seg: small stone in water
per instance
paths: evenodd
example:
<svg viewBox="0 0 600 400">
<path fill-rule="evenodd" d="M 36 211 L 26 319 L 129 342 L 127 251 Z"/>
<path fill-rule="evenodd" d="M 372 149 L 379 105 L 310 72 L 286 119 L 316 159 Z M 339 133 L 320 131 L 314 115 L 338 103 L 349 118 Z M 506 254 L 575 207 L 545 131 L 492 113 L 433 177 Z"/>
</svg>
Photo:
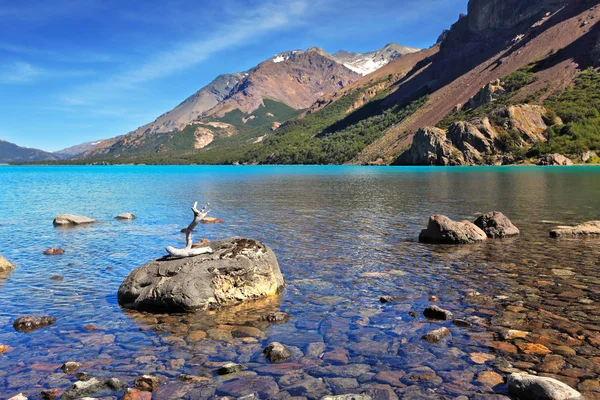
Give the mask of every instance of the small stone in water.
<svg viewBox="0 0 600 400">
<path fill-rule="evenodd" d="M 200 376 L 196 376 L 184 374 L 182 374 L 178 376 L 178 380 L 183 382 L 198 383 L 206 383 L 211 381 L 211 379 L 207 377 Z"/>
<path fill-rule="evenodd" d="M 507 330 L 503 330 L 498 333 L 500 333 L 500 337 L 504 340 L 511 340 L 519 338 L 525 338 L 528 334 L 529 336 L 529 332 L 511 329 Z"/>
<path fill-rule="evenodd" d="M 413 317 L 417 317 L 418 315 L 417 313 L 413 311 L 409 311 L 408 314 L 409 316 Z"/>
<path fill-rule="evenodd" d="M 466 320 L 460 319 L 455 319 L 451 322 L 456 326 L 459 327 L 468 327 L 472 326 L 472 323 Z"/>
<path fill-rule="evenodd" d="M 423 339 L 429 343 L 434 344 L 440 342 L 440 341 L 451 333 L 449 329 L 445 327 L 441 327 L 443 328 L 436 329 L 429 332 L 422 336 Z"/>
<path fill-rule="evenodd" d="M 149 392 L 145 391 L 140 391 L 139 389 L 131 388 L 127 388 L 127 389 L 123 396 L 120 400 L 151 400 L 152 396 L 153 395 Z"/>
<path fill-rule="evenodd" d="M 401 299 L 399 297 L 395 296 L 383 296 L 380 298 L 380 302 L 385 304 L 386 303 L 397 302 Z"/>
<path fill-rule="evenodd" d="M 495 386 L 500 385 L 504 383 L 504 378 L 496 372 L 490 371 L 483 371 L 478 374 L 477 378 L 477 382 L 488 386 L 492 388 Z"/>
<path fill-rule="evenodd" d="M 121 220 L 132 220 L 136 218 L 136 217 L 133 213 L 125 212 L 126 213 L 122 213 L 116 216 L 115 218 Z"/>
<path fill-rule="evenodd" d="M 276 363 L 284 361 L 292 357 L 291 351 L 285 346 L 278 342 L 271 342 L 263 351 L 263 353 L 267 359 L 273 363 Z"/>
<path fill-rule="evenodd" d="M 551 353 L 550 349 L 549 349 L 545 346 L 540 344 L 530 343 L 522 343 L 518 345 L 518 347 L 523 353 L 528 354 L 545 355 Z"/>
<path fill-rule="evenodd" d="M 54 275 L 56 276 L 52 276 L 51 275 L 50 280 L 57 281 L 63 281 L 64 279 L 64 277 L 59 275 Z"/>
<path fill-rule="evenodd" d="M 90 379 L 91 377 L 89 373 L 85 372 L 80 372 L 74 375 L 77 380 L 80 381 L 86 381 Z"/>
<path fill-rule="evenodd" d="M 450 320 L 452 317 L 452 313 L 449 311 L 440 308 L 440 307 L 434 305 L 428 307 L 424 310 L 423 315 L 427 318 L 433 320 Z"/>
<path fill-rule="evenodd" d="M 429 297 L 429 301 L 432 302 L 439 302 L 439 298 L 437 296 L 433 295 Z"/>
<path fill-rule="evenodd" d="M 61 390 L 57 389 L 50 389 L 46 390 L 43 390 L 40 394 L 42 399 L 45 400 L 53 400 L 57 398 L 61 395 Z"/>
<path fill-rule="evenodd" d="M 477 364 L 483 364 L 488 361 L 496 358 L 496 356 L 492 354 L 485 353 L 481 353 L 477 352 L 478 353 L 471 353 L 470 356 L 471 361 L 472 361 Z"/>
<path fill-rule="evenodd" d="M 57 318 L 49 316 L 40 317 L 28 316 L 23 316 L 14 321 L 13 326 L 15 330 L 23 332 L 28 333 L 41 328 L 46 327 L 55 323 Z"/>
<path fill-rule="evenodd" d="M 160 379 L 157 377 L 149 375 L 144 375 L 139 377 L 135 378 L 134 383 L 134 387 L 142 391 L 152 392 L 157 391 L 161 383 Z"/>
<path fill-rule="evenodd" d="M 9 400 L 28 400 L 28 398 L 24 395 L 21 393 L 18 394 L 8 399 Z"/>
<path fill-rule="evenodd" d="M 56 248 L 52 247 L 50 248 L 49 248 L 42 253 L 45 255 L 59 255 L 64 254 L 65 250 L 61 248 Z"/>
<path fill-rule="evenodd" d="M 260 317 L 259 321 L 276 322 L 286 322 L 291 318 L 289 314 L 282 312 L 274 312 Z"/>
<path fill-rule="evenodd" d="M 10 349 L 10 347 L 6 345 L 0 345 L 0 354 L 2 354 L 6 352 Z"/>
<path fill-rule="evenodd" d="M 78 370 L 81 366 L 81 364 L 77 362 L 66 362 L 61 368 L 64 373 L 67 374 L 72 374 Z"/>
<path fill-rule="evenodd" d="M 239 372 L 243 370 L 243 365 L 230 362 L 229 362 L 220 367 L 216 372 L 220 375 L 224 375 L 231 374 Z"/>
</svg>

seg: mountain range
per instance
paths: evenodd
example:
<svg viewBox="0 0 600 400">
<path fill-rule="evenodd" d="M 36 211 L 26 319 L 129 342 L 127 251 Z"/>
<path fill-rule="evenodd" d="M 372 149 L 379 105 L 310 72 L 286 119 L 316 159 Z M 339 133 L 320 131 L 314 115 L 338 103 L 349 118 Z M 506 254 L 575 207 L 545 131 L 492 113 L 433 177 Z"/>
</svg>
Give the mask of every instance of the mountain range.
<svg viewBox="0 0 600 400">
<path fill-rule="evenodd" d="M 55 157 L 70 157 L 76 163 L 169 163 L 323 164 L 334 163 L 377 164 L 507 164 L 531 161 L 550 152 L 560 152 L 582 160 L 600 161 L 600 97 L 596 94 L 600 88 L 600 10 L 597 0 L 542 0 L 534 2 L 515 0 L 469 0 L 468 13 L 443 33 L 431 48 L 419 50 L 392 43 L 375 52 L 357 53 L 342 51 L 330 54 L 317 47 L 276 54 L 248 71 L 221 75 L 170 111 L 130 133 L 84 146 Z"/>
</svg>

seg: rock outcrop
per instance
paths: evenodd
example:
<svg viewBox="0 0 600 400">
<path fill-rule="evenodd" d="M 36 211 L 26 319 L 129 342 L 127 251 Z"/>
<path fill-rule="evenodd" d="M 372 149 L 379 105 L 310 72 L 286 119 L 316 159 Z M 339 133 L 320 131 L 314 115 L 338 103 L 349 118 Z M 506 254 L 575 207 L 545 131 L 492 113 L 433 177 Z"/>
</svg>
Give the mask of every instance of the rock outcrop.
<svg viewBox="0 0 600 400">
<path fill-rule="evenodd" d="M 512 373 L 508 378 L 508 387 L 509 393 L 514 399 L 531 400 L 583 400 L 584 398 L 581 394 L 564 383 L 552 378 L 532 375 Z"/>
<path fill-rule="evenodd" d="M 275 295 L 283 289 L 284 281 L 275 255 L 269 247 L 258 241 L 242 238 L 232 238 L 224 240 L 213 241 L 208 244 L 214 252 L 193 257 L 177 259 L 165 258 L 153 261 L 132 271 L 122 284 L 118 293 L 118 303 L 127 308 L 152 311 L 191 311 L 211 309 Z"/>
<path fill-rule="evenodd" d="M 13 271 L 15 268 L 15 266 L 5 258 L 1 255 L 0 256 L 0 273 Z"/>
<path fill-rule="evenodd" d="M 489 117 L 479 118 L 474 118 L 468 121 L 460 121 L 452 124 L 447 131 L 438 128 L 426 127 L 418 130 L 413 137 L 412 146 L 397 159 L 396 164 L 403 165 L 432 165 L 449 166 L 483 164 L 503 164 L 505 151 L 501 138 L 508 132 L 518 132 L 520 146 L 526 147 L 536 142 L 542 142 L 546 141 L 544 133 L 548 127 L 544 121 L 547 110 L 542 106 L 523 104 L 498 109 L 492 112 Z"/>
<path fill-rule="evenodd" d="M 581 237 L 595 235 L 600 235 L 600 221 L 591 221 L 575 226 L 559 226 L 554 229 L 550 232 L 550 236 L 555 238 L 566 237 Z"/>
<path fill-rule="evenodd" d="M 435 215 L 429 218 L 428 227 L 420 232 L 419 239 L 420 242 L 428 243 L 449 244 L 467 244 L 483 242 L 488 239 L 486 233 L 474 224 L 468 221 L 454 221 L 443 215 Z"/>
<path fill-rule="evenodd" d="M 61 214 L 56 216 L 53 222 L 53 226 L 74 226 L 94 223 L 98 221 L 88 217 L 75 215 L 71 214 Z"/>
<path fill-rule="evenodd" d="M 506 93 L 506 91 L 502 85 L 501 80 L 497 80 L 487 84 L 474 96 L 469 100 L 468 105 L 471 109 L 487 104 L 496 100 L 502 95 Z"/>
<path fill-rule="evenodd" d="M 543 157 L 539 160 L 538 165 L 541 166 L 572 166 L 573 162 L 568 158 L 560 154 L 550 154 Z"/>
<path fill-rule="evenodd" d="M 517 236 L 521 233 L 519 230 L 503 213 L 496 211 L 479 216 L 474 222 L 474 224 L 484 231 L 488 237 L 493 239 L 498 238 L 504 238 L 513 236 Z"/>
</svg>

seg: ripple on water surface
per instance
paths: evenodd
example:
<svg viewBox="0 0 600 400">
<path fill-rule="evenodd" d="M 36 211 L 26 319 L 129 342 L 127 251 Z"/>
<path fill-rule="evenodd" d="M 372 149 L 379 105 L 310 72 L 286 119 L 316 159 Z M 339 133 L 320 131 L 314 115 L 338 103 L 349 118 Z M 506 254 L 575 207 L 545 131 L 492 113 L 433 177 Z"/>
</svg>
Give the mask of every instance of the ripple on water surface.
<svg viewBox="0 0 600 400">
<path fill-rule="evenodd" d="M 167 379 L 157 398 L 201 398 L 256 390 L 264 397 L 293 395 L 315 398 L 328 394 L 358 393 L 405 398 L 473 396 L 506 391 L 500 380 L 512 371 L 521 370 L 558 378 L 594 398 L 600 373 L 599 244 L 597 240 L 551 240 L 547 233 L 554 223 L 567 224 L 600 218 L 600 168 L 476 168 L 230 167 L 0 167 L 0 252 L 17 265 L 16 271 L 0 276 L 0 345 L 10 346 L 0 357 L 0 399 L 22 392 L 34 396 L 44 389 L 69 387 L 74 378 L 59 371 L 64 361 L 81 361 L 82 370 L 100 378 L 117 377 L 131 384 L 135 377 L 148 372 Z M 213 215 L 226 221 L 221 225 L 202 225 L 195 238 L 216 239 L 233 235 L 247 236 L 269 243 L 278 256 L 287 286 L 282 296 L 232 308 L 219 313 L 173 314 L 147 314 L 120 309 L 115 298 L 119 285 L 131 269 L 162 255 L 166 246 L 185 242 L 180 230 L 191 219 L 190 205 L 196 200 L 212 202 Z M 430 214 L 442 213 L 456 219 L 474 219 L 477 212 L 501 210 L 522 230 L 521 238 L 463 247 L 422 245 L 415 240 Z M 13 331 L 13 319 L 26 314 L 56 316 L 57 324 L 28 334 Z M 438 305 L 472 324 L 460 328 L 449 321 L 429 322 L 421 315 L 433 294 L 439 298 Z M 67 212 L 94 217 L 101 223 L 72 229 L 56 229 L 51 222 L 55 215 Z M 260 352 L 272 340 L 291 347 L 295 359 L 271 366 Z M 247 371 L 236 377 L 239 386 L 213 373 L 224 360 L 243 364 Z M 452 334 L 436 345 L 421 340 L 422 335 L 445 325 Z M 257 320 L 263 315 L 281 309 L 293 317 L 287 323 L 271 324 Z M 210 376 L 210 385 L 177 381 L 181 374 Z M 139 217 L 133 221 L 118 221 L 113 218 L 125 210 Z M 43 256 L 47 247 L 64 247 L 65 255 Z M 530 332 L 523 338 L 506 333 L 508 329 Z M 396 302 L 381 304 L 382 295 L 396 296 Z M 260 378 L 245 382 L 256 373 Z"/>
</svg>

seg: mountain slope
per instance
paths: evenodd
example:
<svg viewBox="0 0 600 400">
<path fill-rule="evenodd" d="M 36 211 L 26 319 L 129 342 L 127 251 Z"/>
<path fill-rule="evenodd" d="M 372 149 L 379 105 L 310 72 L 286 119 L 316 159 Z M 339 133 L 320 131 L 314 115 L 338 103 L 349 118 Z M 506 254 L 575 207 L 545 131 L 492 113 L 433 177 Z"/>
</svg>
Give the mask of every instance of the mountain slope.
<svg viewBox="0 0 600 400">
<path fill-rule="evenodd" d="M 62 158 L 51 153 L 36 149 L 21 147 L 15 144 L 1 140 L 0 141 L 0 163 L 17 162 L 42 161 L 51 160 L 53 161 L 61 159 Z"/>
<path fill-rule="evenodd" d="M 175 133 L 184 131 L 189 124 L 197 124 L 205 120 L 213 122 L 226 122 L 232 119 L 228 114 L 233 112 L 245 122 L 241 127 L 244 132 L 250 126 L 255 127 L 261 121 L 276 129 L 281 123 L 296 115 L 288 110 L 276 116 L 272 111 L 267 112 L 269 118 L 258 118 L 252 113 L 264 106 L 266 100 L 278 102 L 282 105 L 273 107 L 280 110 L 287 108 L 298 110 L 308 108 L 320 97 L 339 90 L 361 78 L 361 74 L 353 71 L 352 69 L 365 73 L 417 50 L 393 43 L 379 50 L 368 53 L 351 53 L 342 51 L 332 55 L 319 48 L 313 47 L 305 51 L 297 50 L 280 53 L 245 72 L 222 75 L 187 99 L 174 109 L 162 115 L 153 122 L 143 126 L 128 134 L 102 141 L 78 157 L 83 158 L 116 157 L 141 151 L 173 151 L 172 146 L 163 142 L 175 140 Z M 202 131 L 195 134 L 203 144 L 202 148 L 206 147 L 220 136 L 222 132 L 208 132 L 215 127 L 203 126 Z M 227 137 L 240 133 L 239 129 L 227 129 Z M 161 134 L 159 138 L 146 138 L 146 135 Z M 181 150 L 180 143 L 176 147 Z"/>
<path fill-rule="evenodd" d="M 600 12 L 596 1 L 582 0 L 578 1 L 550 0 L 535 2 L 484 0 L 470 0 L 469 5 L 469 14 L 459 20 L 445 36 L 441 44 L 439 53 L 432 58 L 430 64 L 417 73 L 409 80 L 402 83 L 397 91 L 386 101 L 390 104 L 400 101 L 425 85 L 431 85 L 430 101 L 409 118 L 387 130 L 383 136 L 364 150 L 354 159 L 354 163 L 369 163 L 381 158 L 389 163 L 410 146 L 413 135 L 420 128 L 435 125 L 453 110 L 457 105 L 461 106 L 478 93 L 483 86 L 530 64 L 558 54 L 542 68 L 535 72 L 539 78 L 536 83 L 522 89 L 523 96 L 539 91 L 539 100 L 572 85 L 573 81 L 590 62 L 589 56 L 598 37 L 598 24 Z"/>
<path fill-rule="evenodd" d="M 102 141 L 96 141 L 94 142 L 88 142 L 73 146 L 54 152 L 53 154 L 61 158 L 71 158 L 81 154 L 92 149 Z"/>
<path fill-rule="evenodd" d="M 339 51 L 331 55 L 335 60 L 353 71 L 363 75 L 367 75 L 390 63 L 390 62 L 408 54 L 419 52 L 422 49 L 413 48 L 400 45 L 396 43 L 391 43 L 376 51 L 365 53 L 357 53 L 345 51 Z"/>
</svg>

